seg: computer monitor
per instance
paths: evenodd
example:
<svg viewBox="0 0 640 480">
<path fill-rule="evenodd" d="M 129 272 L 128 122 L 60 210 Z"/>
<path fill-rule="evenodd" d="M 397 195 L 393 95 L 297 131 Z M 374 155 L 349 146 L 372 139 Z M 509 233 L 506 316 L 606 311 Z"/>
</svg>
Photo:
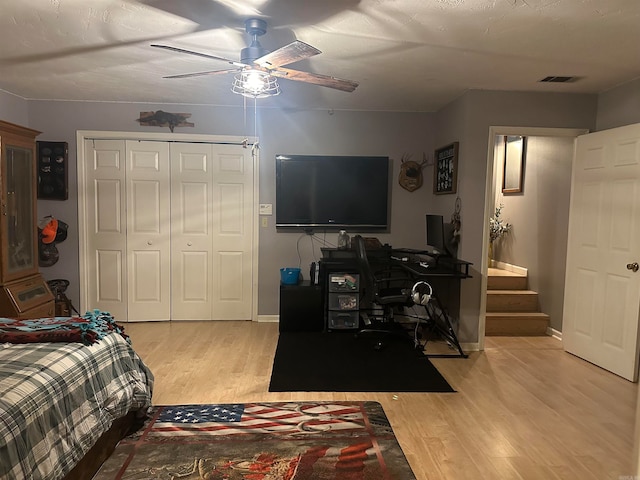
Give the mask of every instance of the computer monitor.
<svg viewBox="0 0 640 480">
<path fill-rule="evenodd" d="M 434 255 L 445 256 L 453 256 L 447 246 L 445 234 L 445 225 L 442 215 L 426 214 L 426 242 L 428 246 L 432 248 L 432 252 Z"/>
</svg>

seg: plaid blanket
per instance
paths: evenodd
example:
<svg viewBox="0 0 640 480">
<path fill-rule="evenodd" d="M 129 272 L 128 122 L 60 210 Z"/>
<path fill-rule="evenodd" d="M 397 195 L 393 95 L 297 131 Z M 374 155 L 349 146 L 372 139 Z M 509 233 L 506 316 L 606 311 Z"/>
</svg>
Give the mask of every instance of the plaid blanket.
<svg viewBox="0 0 640 480">
<path fill-rule="evenodd" d="M 153 385 L 153 375 L 121 334 L 113 332 L 103 336 L 101 341 L 90 346 L 74 343 L 0 344 L 0 478 L 10 480 L 16 479 L 51 480 L 63 478 L 87 452 L 100 436 L 110 428 L 114 420 L 132 410 L 145 409 L 150 405 Z"/>
<path fill-rule="evenodd" d="M 124 328 L 117 324 L 111 314 L 95 310 L 92 312 L 88 312 L 81 317 L 51 317 L 35 319 L 22 319 L 0 318 L 0 343 L 78 342 L 88 345 L 94 344 L 110 332 L 117 332 L 128 340 L 128 336 L 124 332 Z"/>
</svg>

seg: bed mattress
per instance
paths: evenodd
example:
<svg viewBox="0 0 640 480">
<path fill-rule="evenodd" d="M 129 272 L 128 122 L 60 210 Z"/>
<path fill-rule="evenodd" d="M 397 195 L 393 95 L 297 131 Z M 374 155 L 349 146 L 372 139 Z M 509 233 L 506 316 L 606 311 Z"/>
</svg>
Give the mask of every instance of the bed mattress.
<svg viewBox="0 0 640 480">
<path fill-rule="evenodd" d="M 89 347 L 80 343 L 60 343 L 0 344 L 0 479 L 57 480 L 65 476 L 117 419 L 132 411 L 146 412 L 152 401 L 153 376 L 125 337 L 113 331 Z"/>
</svg>

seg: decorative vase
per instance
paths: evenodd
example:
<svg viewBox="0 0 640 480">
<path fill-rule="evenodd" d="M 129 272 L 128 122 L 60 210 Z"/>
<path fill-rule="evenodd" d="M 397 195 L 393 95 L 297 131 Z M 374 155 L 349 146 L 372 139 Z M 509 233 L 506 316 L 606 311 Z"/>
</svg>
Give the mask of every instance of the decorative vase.
<svg viewBox="0 0 640 480">
<path fill-rule="evenodd" d="M 492 266 L 493 252 L 493 243 L 491 240 L 488 247 L 488 266 L 490 267 Z"/>
</svg>

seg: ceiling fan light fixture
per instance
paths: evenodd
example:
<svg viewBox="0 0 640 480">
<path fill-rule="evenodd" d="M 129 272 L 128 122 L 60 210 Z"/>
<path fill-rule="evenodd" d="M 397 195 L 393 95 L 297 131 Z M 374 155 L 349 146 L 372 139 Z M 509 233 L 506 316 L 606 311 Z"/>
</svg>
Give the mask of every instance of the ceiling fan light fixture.
<svg viewBox="0 0 640 480">
<path fill-rule="evenodd" d="M 276 78 L 272 76 L 267 72 L 253 69 L 245 69 L 235 75 L 232 87 L 232 92 L 246 97 L 255 98 L 263 98 L 271 96 L 275 96 L 280 94 L 280 88 Z"/>
<path fill-rule="evenodd" d="M 279 95 L 281 90 L 275 77 L 327 87 L 346 92 L 353 92 L 358 85 L 358 82 L 324 75 L 286 68 L 284 66 L 306 59 L 321 53 L 318 49 L 304 42 L 296 40 L 271 52 L 264 49 L 257 38 L 266 33 L 267 25 L 265 20 L 258 18 L 250 18 L 245 23 L 245 29 L 252 38 L 251 44 L 241 50 L 241 58 L 240 62 L 223 57 L 166 45 L 153 44 L 150 46 L 176 52 L 225 62 L 237 68 L 217 70 L 165 76 L 165 78 L 183 78 L 231 73 L 235 73 L 234 81 L 231 89 L 233 93 L 252 98 L 261 98 Z"/>
</svg>

